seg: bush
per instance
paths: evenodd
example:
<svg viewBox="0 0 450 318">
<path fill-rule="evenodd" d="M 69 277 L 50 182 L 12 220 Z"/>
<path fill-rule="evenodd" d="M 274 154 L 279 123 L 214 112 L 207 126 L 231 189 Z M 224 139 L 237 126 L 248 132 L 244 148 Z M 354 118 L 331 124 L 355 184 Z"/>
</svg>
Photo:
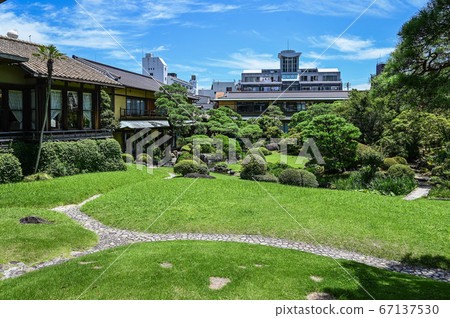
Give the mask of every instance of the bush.
<svg viewBox="0 0 450 318">
<path fill-rule="evenodd" d="M 39 173 L 35 174 L 28 176 L 24 178 L 24 182 L 29 182 L 40 181 L 53 179 L 51 176 L 45 173 Z"/>
<path fill-rule="evenodd" d="M 358 171 L 354 171 L 356 172 L 351 172 L 349 176 L 346 178 L 338 178 L 333 180 L 332 183 L 332 188 L 334 188 L 340 190 L 352 190 L 363 189 L 364 185 L 362 180 L 362 176 L 360 172 Z"/>
<path fill-rule="evenodd" d="M 312 173 L 317 176 L 321 176 L 324 174 L 325 170 L 324 166 L 313 163 L 307 162 L 305 166 L 305 170 L 306 170 Z"/>
<path fill-rule="evenodd" d="M 278 162 L 274 163 L 268 163 L 267 166 L 267 170 L 272 174 L 277 177 L 279 177 L 282 171 L 286 170 L 287 169 L 295 169 L 287 164 L 286 164 Z"/>
<path fill-rule="evenodd" d="M 126 166 L 122 159 L 120 145 L 113 139 L 105 140 L 82 140 L 75 142 L 44 142 L 42 146 L 41 160 L 39 166 L 40 171 L 50 174 L 55 177 L 62 176 L 73 175 L 81 173 L 100 172 L 111 171 L 126 170 Z"/>
<path fill-rule="evenodd" d="M 415 174 L 414 170 L 408 166 L 407 165 L 399 164 L 395 164 L 389 168 L 387 172 L 388 176 L 395 177 L 399 178 L 404 177 L 414 178 Z"/>
<path fill-rule="evenodd" d="M 396 156 L 392 158 L 395 159 L 398 164 L 407 165 L 408 163 L 406 159 L 400 156 Z"/>
<path fill-rule="evenodd" d="M 182 147 L 181 146 L 181 151 L 183 152 L 192 153 L 193 148 L 192 150 L 193 145 L 190 143 L 188 144 L 187 144 Z"/>
<path fill-rule="evenodd" d="M 253 157 L 254 156 L 260 156 L 265 162 L 265 157 L 264 153 L 261 149 L 263 148 L 261 147 L 257 148 L 253 148 L 248 150 L 247 157 L 249 156 Z"/>
<path fill-rule="evenodd" d="M 228 166 L 225 162 L 219 162 L 215 164 L 215 167 L 218 168 L 226 168 L 224 169 L 228 168 Z"/>
<path fill-rule="evenodd" d="M 215 138 L 213 139 L 222 139 L 223 145 L 223 151 L 226 155 L 226 158 L 229 158 L 230 144 L 230 139 L 228 136 L 222 135 L 217 135 L 213 137 Z M 236 158 L 241 158 L 242 156 L 242 148 L 238 141 L 234 139 L 231 139 L 231 143 L 235 143 Z"/>
<path fill-rule="evenodd" d="M 291 155 L 298 155 L 302 146 L 302 140 L 303 138 L 301 133 L 297 133 L 291 135 L 286 138 L 282 139 L 279 144 L 280 151 L 281 150 L 283 150 L 287 148 L 287 153 Z"/>
<path fill-rule="evenodd" d="M 22 171 L 24 175 L 29 175 L 34 173 L 36 163 L 38 144 L 34 143 L 14 142 L 11 147 L 13 151 L 13 155 L 17 157 L 21 163 Z"/>
<path fill-rule="evenodd" d="M 254 180 L 261 182 L 265 182 L 278 183 L 278 178 L 275 176 L 271 174 L 266 174 L 264 175 L 256 175 L 252 178 L 254 178 Z"/>
<path fill-rule="evenodd" d="M 280 175 L 279 179 L 280 183 L 288 185 L 300 186 L 305 187 L 318 187 L 318 183 L 316 177 L 312 173 L 305 170 L 289 169 L 283 171 Z"/>
<path fill-rule="evenodd" d="M 273 153 L 264 147 L 260 147 L 259 149 L 260 149 L 264 156 L 267 156 L 272 154 Z"/>
<path fill-rule="evenodd" d="M 398 162 L 393 158 L 387 158 L 385 159 L 384 159 L 383 163 L 383 167 L 386 171 L 387 170 L 392 166 L 396 164 L 398 164 Z"/>
<path fill-rule="evenodd" d="M 248 161 L 248 162 L 242 164 L 242 168 L 241 171 L 240 176 L 242 179 L 253 180 L 253 177 L 257 175 L 264 175 L 266 171 L 266 165 L 255 158 L 251 157 Z"/>
<path fill-rule="evenodd" d="M 190 173 L 195 173 L 199 174 L 208 175 L 209 173 L 208 167 L 204 164 L 200 164 L 193 160 L 184 160 L 177 163 L 174 167 L 174 171 L 176 174 L 180 174 L 184 176 Z"/>
<path fill-rule="evenodd" d="M 23 176 L 21 166 L 19 160 L 12 154 L 4 153 L 6 154 L 0 154 L 0 184 L 10 183 L 22 181 L 21 180 Z"/>
<path fill-rule="evenodd" d="M 144 163 L 148 163 L 149 159 L 150 160 L 149 156 L 146 153 L 142 153 L 137 156 L 136 161 Z"/>
<path fill-rule="evenodd" d="M 370 188 L 379 192 L 385 195 L 405 195 L 409 193 L 415 189 L 416 185 L 415 180 L 407 176 L 401 177 L 395 177 L 389 176 L 385 178 L 376 178 L 370 183 Z"/>
<path fill-rule="evenodd" d="M 375 170 L 377 168 L 382 166 L 383 164 L 383 156 L 381 153 L 366 145 L 362 144 L 359 143 L 357 149 L 357 154 L 359 163 L 363 166 L 368 166 Z"/>
<path fill-rule="evenodd" d="M 122 156 L 122 160 L 126 163 L 134 163 L 134 157 L 130 154 L 124 153 L 120 156 Z"/>
</svg>

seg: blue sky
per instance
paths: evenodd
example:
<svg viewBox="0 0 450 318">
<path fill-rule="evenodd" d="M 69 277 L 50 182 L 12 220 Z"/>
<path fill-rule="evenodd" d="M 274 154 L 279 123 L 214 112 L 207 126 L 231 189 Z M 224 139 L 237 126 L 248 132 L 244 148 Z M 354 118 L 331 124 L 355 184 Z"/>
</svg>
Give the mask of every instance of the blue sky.
<svg viewBox="0 0 450 318">
<path fill-rule="evenodd" d="M 188 80 L 191 74 L 197 74 L 201 87 L 209 87 L 212 80 L 239 80 L 242 70 L 278 67 L 277 53 L 286 48 L 289 40 L 290 48 L 302 52 L 301 66 L 310 67 L 319 55 L 371 4 L 374 0 L 286 0 L 282 1 L 250 0 L 245 1 L 175 0 L 76 0 L 41 1 L 8 0 L 0 6 L 0 35 L 16 28 L 21 39 L 46 44 L 54 44 L 63 52 L 69 55 L 76 55 L 140 73 L 141 52 L 150 52 L 165 59 L 169 67 L 169 72 L 176 72 L 180 78 Z M 401 26 L 427 3 L 423 0 L 378 0 L 314 65 L 325 68 L 336 67 L 341 70 L 343 81 L 348 82 L 355 88 L 366 88 L 370 74 L 374 72 L 377 59 L 385 60 L 397 43 L 397 34 Z M 100 23 L 114 39 L 101 28 Z"/>
</svg>

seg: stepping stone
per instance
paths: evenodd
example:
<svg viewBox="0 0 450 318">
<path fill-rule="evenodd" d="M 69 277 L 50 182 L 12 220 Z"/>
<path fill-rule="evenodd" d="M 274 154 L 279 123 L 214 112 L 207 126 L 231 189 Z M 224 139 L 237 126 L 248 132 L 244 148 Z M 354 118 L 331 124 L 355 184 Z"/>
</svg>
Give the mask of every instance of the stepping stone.
<svg viewBox="0 0 450 318">
<path fill-rule="evenodd" d="M 88 261 L 84 262 L 82 261 L 77 263 L 80 263 L 78 264 L 84 265 L 89 264 L 96 263 L 96 261 Z"/>
<path fill-rule="evenodd" d="M 230 282 L 230 279 L 228 278 L 214 277 L 210 277 L 210 284 L 209 288 L 213 290 L 218 290 L 222 288 Z"/>
<path fill-rule="evenodd" d="M 322 293 L 314 292 L 307 295 L 307 297 L 308 300 L 332 300 L 334 299 L 331 295 L 327 293 Z"/>
<path fill-rule="evenodd" d="M 161 263 L 160 266 L 164 268 L 172 268 L 172 264 L 168 263 Z"/>
<path fill-rule="evenodd" d="M 100 269 L 103 267 L 101 266 L 94 266 L 93 269 Z"/>
<path fill-rule="evenodd" d="M 310 276 L 310 280 L 311 279 L 316 282 L 320 282 L 324 279 L 323 278 L 315 276 Z"/>
<path fill-rule="evenodd" d="M 238 266 L 239 268 L 244 269 L 247 267 L 245 266 Z"/>
<path fill-rule="evenodd" d="M 254 264 L 255 267 L 261 267 L 264 265 L 260 264 Z"/>
</svg>

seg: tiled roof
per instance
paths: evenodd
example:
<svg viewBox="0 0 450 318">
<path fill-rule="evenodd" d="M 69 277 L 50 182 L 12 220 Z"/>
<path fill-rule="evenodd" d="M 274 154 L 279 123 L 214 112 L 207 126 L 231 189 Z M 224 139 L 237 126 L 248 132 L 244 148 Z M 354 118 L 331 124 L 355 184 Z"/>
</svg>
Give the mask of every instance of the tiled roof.
<svg viewBox="0 0 450 318">
<path fill-rule="evenodd" d="M 140 74 L 111 66 L 79 57 L 73 55 L 73 58 L 81 63 L 101 72 L 106 75 L 116 80 L 123 85 L 127 87 L 140 89 L 152 91 L 159 91 L 160 86 L 166 85 L 164 83 L 157 80 L 151 77 Z"/>
<path fill-rule="evenodd" d="M 348 99 L 349 91 L 288 91 L 284 92 L 280 91 L 278 92 L 227 92 L 223 97 L 215 99 L 219 101 L 224 100 L 276 100 L 274 99 L 283 100 L 339 100 Z"/>
<path fill-rule="evenodd" d="M 71 58 L 67 57 L 66 59 L 56 60 L 54 62 L 54 66 L 53 77 L 56 79 L 61 79 L 100 84 L 114 86 L 121 86 L 118 82 L 99 72 Z M 33 53 L 38 53 L 38 48 L 40 44 L 10 38 L 4 36 L 0 36 L 0 53 L 18 56 L 29 59 L 28 61 L 19 63 L 23 68 L 34 76 L 41 77 L 47 76 L 47 62 L 33 56 Z"/>
</svg>

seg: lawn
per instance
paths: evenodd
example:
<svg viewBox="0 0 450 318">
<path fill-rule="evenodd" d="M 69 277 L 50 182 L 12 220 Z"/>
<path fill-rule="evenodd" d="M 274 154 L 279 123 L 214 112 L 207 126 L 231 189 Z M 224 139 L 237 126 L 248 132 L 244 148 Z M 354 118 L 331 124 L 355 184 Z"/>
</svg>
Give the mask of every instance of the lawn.
<svg viewBox="0 0 450 318">
<path fill-rule="evenodd" d="M 286 163 L 292 167 L 297 168 L 303 168 L 308 159 L 304 157 L 300 157 L 291 155 L 287 155 L 283 156 L 278 152 L 273 151 L 271 155 L 265 156 L 266 160 L 266 162 L 270 163 L 274 163 L 281 162 L 281 159 L 284 159 L 283 163 Z M 227 167 L 236 171 L 240 171 L 241 169 L 241 165 L 239 164 L 231 164 Z"/>
<path fill-rule="evenodd" d="M 348 191 L 302 188 L 262 182 L 263 187 L 285 207 L 321 244 L 385 258 L 434 267 L 449 268 L 450 246 L 449 242 L 450 202 L 425 200 L 406 201 L 396 197 L 391 197 Z M 251 234 L 256 234 L 313 243 L 311 239 L 256 182 L 247 181 L 231 177 L 224 177 L 214 180 L 199 179 L 177 201 L 148 231 L 156 233 L 187 232 Z M 83 211 L 104 223 L 111 226 L 141 231 L 145 230 L 194 180 L 181 178 L 166 180 L 159 178 L 152 178 L 142 182 L 121 187 L 108 193 L 83 207 Z"/>
<path fill-rule="evenodd" d="M 305 299 L 308 294 L 314 292 L 327 292 L 337 299 L 369 299 L 369 297 L 332 259 L 297 251 L 239 243 L 178 241 L 143 243 L 133 245 L 80 299 Z M 76 299 L 127 247 L 121 247 L 93 254 L 62 264 L 26 274 L 20 277 L 0 282 L 0 299 Z M 377 299 L 448 299 L 450 291 L 449 284 L 408 275 L 390 272 L 349 261 L 340 261 L 343 267 L 353 276 Z M 209 290 L 209 277 L 229 278 L 230 282 L 220 290 Z M 173 268 L 163 268 L 160 263 L 170 263 Z M 312 281 L 311 276 L 322 278 L 320 282 Z"/>
<path fill-rule="evenodd" d="M 19 261 L 27 264 L 31 264 L 48 260 L 61 256 L 68 256 L 72 250 L 79 251 L 84 250 L 94 246 L 97 242 L 97 235 L 90 231 L 84 229 L 79 224 L 68 217 L 58 212 L 39 209 L 25 208 L 0 208 L 0 264 L 10 263 L 10 261 Z M 53 223 L 54 224 L 20 224 L 19 220 L 24 217 L 33 215 L 38 216 Z"/>
</svg>

